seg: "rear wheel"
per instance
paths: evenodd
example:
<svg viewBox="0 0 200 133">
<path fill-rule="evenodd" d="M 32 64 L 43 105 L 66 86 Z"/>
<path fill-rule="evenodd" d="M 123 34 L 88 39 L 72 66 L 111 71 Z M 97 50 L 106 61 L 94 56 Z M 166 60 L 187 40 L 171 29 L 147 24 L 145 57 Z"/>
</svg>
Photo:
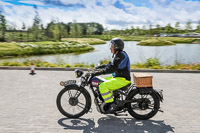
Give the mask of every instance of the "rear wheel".
<svg viewBox="0 0 200 133">
<path fill-rule="evenodd" d="M 135 118 L 137 119 L 144 120 L 148 119 L 152 117 L 158 112 L 160 105 L 159 99 L 157 97 L 154 93 L 146 94 L 140 94 L 139 91 L 134 91 L 132 92 L 131 92 L 129 96 L 128 95 L 127 100 L 135 100 L 138 102 L 128 103 L 127 105 L 129 114 Z"/>
<path fill-rule="evenodd" d="M 59 111 L 65 116 L 69 118 L 78 118 L 82 116 L 83 115 L 88 112 L 91 106 L 91 98 L 89 94 L 86 90 L 82 89 L 75 85 L 68 85 L 70 86 L 66 86 L 63 90 L 61 90 L 57 97 L 57 106 Z"/>
</svg>

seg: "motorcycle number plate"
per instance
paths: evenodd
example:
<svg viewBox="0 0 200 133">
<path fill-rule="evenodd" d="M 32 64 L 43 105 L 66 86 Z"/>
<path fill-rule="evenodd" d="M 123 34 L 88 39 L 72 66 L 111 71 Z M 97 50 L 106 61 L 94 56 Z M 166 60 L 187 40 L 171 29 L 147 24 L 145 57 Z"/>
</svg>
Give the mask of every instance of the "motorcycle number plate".
<svg viewBox="0 0 200 133">
<path fill-rule="evenodd" d="M 76 80 L 68 80 L 64 82 L 64 86 L 71 84 L 75 84 L 76 82 Z"/>
</svg>

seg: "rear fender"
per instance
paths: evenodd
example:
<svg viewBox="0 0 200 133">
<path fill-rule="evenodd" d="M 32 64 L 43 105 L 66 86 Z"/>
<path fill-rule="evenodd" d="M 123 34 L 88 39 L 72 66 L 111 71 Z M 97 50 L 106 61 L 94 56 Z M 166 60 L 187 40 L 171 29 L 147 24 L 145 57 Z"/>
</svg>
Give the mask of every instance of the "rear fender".
<svg viewBox="0 0 200 133">
<path fill-rule="evenodd" d="M 130 94 L 134 92 L 137 92 L 138 91 L 140 95 L 141 93 L 141 95 L 154 93 L 159 100 L 160 101 L 162 102 L 163 101 L 163 97 L 162 90 L 158 90 L 154 89 L 151 87 L 147 88 L 137 88 L 133 89 L 128 93 Z"/>
<path fill-rule="evenodd" d="M 159 101 L 163 102 L 163 92 L 162 94 L 163 90 L 158 90 L 154 89 L 154 91 L 159 100 Z"/>
<path fill-rule="evenodd" d="M 151 88 L 139 88 L 139 93 L 142 94 L 149 94 L 154 93 L 159 100 L 160 101 L 162 102 L 163 101 L 163 97 L 162 90 L 158 90 Z"/>
</svg>

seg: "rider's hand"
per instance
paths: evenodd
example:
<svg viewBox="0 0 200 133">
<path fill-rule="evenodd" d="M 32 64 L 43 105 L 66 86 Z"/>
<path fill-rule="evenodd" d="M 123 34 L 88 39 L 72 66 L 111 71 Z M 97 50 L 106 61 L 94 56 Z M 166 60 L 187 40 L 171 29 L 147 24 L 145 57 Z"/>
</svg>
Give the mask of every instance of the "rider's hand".
<svg viewBox="0 0 200 133">
<path fill-rule="evenodd" d="M 91 73 L 92 77 L 100 75 L 102 73 L 99 71 L 95 71 Z"/>
</svg>

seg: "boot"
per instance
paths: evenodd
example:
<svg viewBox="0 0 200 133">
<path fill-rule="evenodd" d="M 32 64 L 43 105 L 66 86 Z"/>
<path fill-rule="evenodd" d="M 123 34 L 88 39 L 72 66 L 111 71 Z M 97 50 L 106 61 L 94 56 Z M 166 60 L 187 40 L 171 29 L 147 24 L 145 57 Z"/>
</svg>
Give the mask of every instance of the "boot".
<svg viewBox="0 0 200 133">
<path fill-rule="evenodd" d="M 107 109 L 106 113 L 111 114 L 115 113 L 118 108 L 118 107 L 115 102 L 111 103 L 110 104 L 108 110 Z"/>
</svg>

